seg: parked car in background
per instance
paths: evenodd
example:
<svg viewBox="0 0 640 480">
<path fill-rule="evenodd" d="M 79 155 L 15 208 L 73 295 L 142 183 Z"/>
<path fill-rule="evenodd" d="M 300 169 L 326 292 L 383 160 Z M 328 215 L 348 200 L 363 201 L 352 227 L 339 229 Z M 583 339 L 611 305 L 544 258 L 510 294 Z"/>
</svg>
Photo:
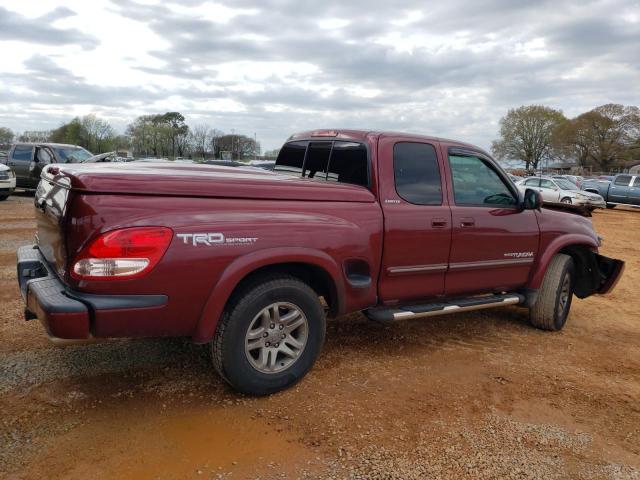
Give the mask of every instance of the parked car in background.
<svg viewBox="0 0 640 480">
<path fill-rule="evenodd" d="M 0 201 L 7 200 L 8 196 L 12 194 L 15 188 L 16 184 L 16 179 L 14 174 L 12 170 L 6 165 L 0 164 Z"/>
<path fill-rule="evenodd" d="M 208 160 L 202 163 L 209 165 L 220 166 L 233 167 L 237 167 L 246 166 L 246 165 L 237 161 L 231 160 Z"/>
<path fill-rule="evenodd" d="M 613 208 L 617 205 L 625 205 L 640 206 L 640 175 L 626 174 L 619 174 L 612 177 L 612 181 L 602 180 L 586 180 L 583 187 L 584 191 L 597 193 L 603 197 L 606 203 L 607 208 Z"/>
<path fill-rule="evenodd" d="M 145 158 L 139 158 L 132 160 L 132 162 L 136 162 L 155 163 L 165 163 L 171 161 L 165 158 L 143 157 Z"/>
<path fill-rule="evenodd" d="M 570 175 L 552 175 L 552 178 L 557 179 L 565 179 L 570 181 L 575 184 L 578 188 L 581 188 L 582 182 L 584 181 L 584 177 L 580 176 Z"/>
<path fill-rule="evenodd" d="M 605 208 L 606 205 L 604 199 L 598 193 L 581 191 L 575 184 L 564 178 L 540 177 L 529 177 L 517 183 L 520 190 L 524 192 L 528 188 L 534 189 L 541 193 L 544 202 L 551 203 L 560 203 L 571 204 L 595 208 Z"/>
<path fill-rule="evenodd" d="M 36 189 L 40 179 L 40 175 L 43 167 L 51 163 L 81 163 L 92 157 L 93 154 L 80 146 L 74 145 L 50 143 L 15 143 L 9 152 L 6 163 L 13 171 L 15 175 L 17 187 L 29 189 Z"/>
<path fill-rule="evenodd" d="M 253 160 L 249 162 L 249 166 L 259 168 L 266 170 L 274 170 L 275 164 L 275 160 L 269 161 L 271 160 Z"/>
</svg>

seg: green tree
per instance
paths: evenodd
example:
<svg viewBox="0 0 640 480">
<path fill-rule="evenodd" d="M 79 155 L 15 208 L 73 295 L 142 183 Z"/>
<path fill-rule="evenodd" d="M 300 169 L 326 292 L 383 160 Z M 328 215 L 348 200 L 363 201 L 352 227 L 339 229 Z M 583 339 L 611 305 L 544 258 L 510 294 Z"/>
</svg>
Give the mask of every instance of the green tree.
<svg viewBox="0 0 640 480">
<path fill-rule="evenodd" d="M 640 134 L 640 109 L 635 106 L 625 106 L 618 104 L 606 104 L 584 113 L 568 121 L 556 131 L 554 144 L 558 150 L 574 155 L 582 166 L 593 165 L 604 171 L 608 171 L 615 166 L 620 166 L 633 159 L 636 153 L 635 146 Z"/>
<path fill-rule="evenodd" d="M 500 121 L 500 138 L 492 143 L 492 152 L 499 159 L 514 159 L 524 161 L 527 169 L 531 166 L 536 169 L 542 160 L 548 158 L 552 155 L 552 140 L 554 130 L 566 120 L 562 112 L 548 107 L 537 105 L 531 105 L 509 110 L 507 114 Z"/>
<path fill-rule="evenodd" d="M 183 155 L 186 151 L 188 147 L 188 138 L 189 128 L 184 121 L 184 116 L 178 112 L 168 112 L 164 114 L 146 115 L 138 117 L 135 121 L 128 126 L 127 133 L 131 140 L 132 145 L 136 154 L 152 155 L 156 157 L 163 156 L 175 156 L 176 154 Z"/>
<path fill-rule="evenodd" d="M 175 158 L 176 148 L 177 147 L 181 156 L 184 151 L 184 141 L 186 138 L 189 131 L 188 125 L 186 125 L 184 116 L 178 112 L 168 112 L 161 116 L 161 120 L 168 128 L 169 135 L 171 142 L 171 156 Z"/>
</svg>

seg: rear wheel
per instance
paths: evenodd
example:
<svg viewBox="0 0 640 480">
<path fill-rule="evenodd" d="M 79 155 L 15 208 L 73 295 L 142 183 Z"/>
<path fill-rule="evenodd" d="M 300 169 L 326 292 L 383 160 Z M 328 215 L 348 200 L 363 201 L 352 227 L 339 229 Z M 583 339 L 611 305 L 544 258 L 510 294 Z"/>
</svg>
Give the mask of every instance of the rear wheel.
<svg viewBox="0 0 640 480">
<path fill-rule="evenodd" d="M 616 205 L 615 204 L 607 203 L 606 206 L 607 209 L 611 209 L 615 208 Z"/>
<path fill-rule="evenodd" d="M 266 395 L 289 387 L 297 382 L 309 371 L 319 354 L 324 341 L 326 320 L 323 309 L 316 293 L 305 283 L 294 277 L 283 275 L 277 277 L 263 278 L 250 283 L 234 295 L 220 320 L 212 346 L 213 361 L 218 372 L 231 386 L 244 393 L 254 395 Z"/>
<path fill-rule="evenodd" d="M 2 201 L 6 200 L 9 196 L 10 195 L 3 195 L 1 196 L 0 197 L 0 201 Z"/>
<path fill-rule="evenodd" d="M 555 331 L 561 330 L 565 324 L 570 309 L 575 281 L 575 269 L 573 260 L 570 256 L 563 254 L 556 254 L 552 259 L 547 269 L 535 303 L 530 310 L 530 322 L 536 327 L 544 330 Z"/>
</svg>

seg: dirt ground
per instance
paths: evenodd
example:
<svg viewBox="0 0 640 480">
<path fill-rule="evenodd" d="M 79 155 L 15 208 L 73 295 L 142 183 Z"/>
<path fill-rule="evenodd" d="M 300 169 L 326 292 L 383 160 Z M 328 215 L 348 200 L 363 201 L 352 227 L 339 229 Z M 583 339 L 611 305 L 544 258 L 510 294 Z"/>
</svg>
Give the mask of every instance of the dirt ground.
<svg viewBox="0 0 640 480">
<path fill-rule="evenodd" d="M 22 194 L 0 203 L 0 478 L 144 479 L 341 478 L 384 479 L 467 478 L 640 478 L 640 249 L 640 211 L 621 208 L 594 213 L 595 229 L 604 237 L 603 253 L 627 260 L 626 274 L 612 295 L 575 301 L 565 330 L 555 334 L 531 329 L 523 309 L 512 307 L 380 326 L 357 314 L 330 322 L 324 351 L 314 369 L 297 387 L 267 398 L 249 398 L 234 393 L 215 375 L 206 348 L 181 339 L 156 339 L 115 342 L 59 348 L 49 344 L 38 321 L 25 322 L 15 276 L 15 249 L 33 238 L 32 198 Z"/>
</svg>

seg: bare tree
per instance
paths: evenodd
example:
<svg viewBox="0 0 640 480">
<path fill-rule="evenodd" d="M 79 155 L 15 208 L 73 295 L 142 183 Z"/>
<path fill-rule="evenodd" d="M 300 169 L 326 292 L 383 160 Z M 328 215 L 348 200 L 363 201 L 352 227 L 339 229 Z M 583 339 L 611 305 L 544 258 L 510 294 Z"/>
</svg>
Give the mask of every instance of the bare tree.
<svg viewBox="0 0 640 480">
<path fill-rule="evenodd" d="M 211 130 L 207 125 L 203 124 L 198 124 L 191 129 L 192 145 L 194 154 L 200 156 L 204 160 L 206 157 L 207 150 L 210 144 Z"/>
<path fill-rule="evenodd" d="M 500 121 L 500 138 L 492 143 L 492 151 L 498 159 L 514 159 L 524 161 L 527 169 L 531 166 L 536 170 L 541 160 L 551 157 L 552 137 L 554 131 L 565 119 L 563 112 L 544 106 L 532 105 L 510 110 Z"/>
</svg>

